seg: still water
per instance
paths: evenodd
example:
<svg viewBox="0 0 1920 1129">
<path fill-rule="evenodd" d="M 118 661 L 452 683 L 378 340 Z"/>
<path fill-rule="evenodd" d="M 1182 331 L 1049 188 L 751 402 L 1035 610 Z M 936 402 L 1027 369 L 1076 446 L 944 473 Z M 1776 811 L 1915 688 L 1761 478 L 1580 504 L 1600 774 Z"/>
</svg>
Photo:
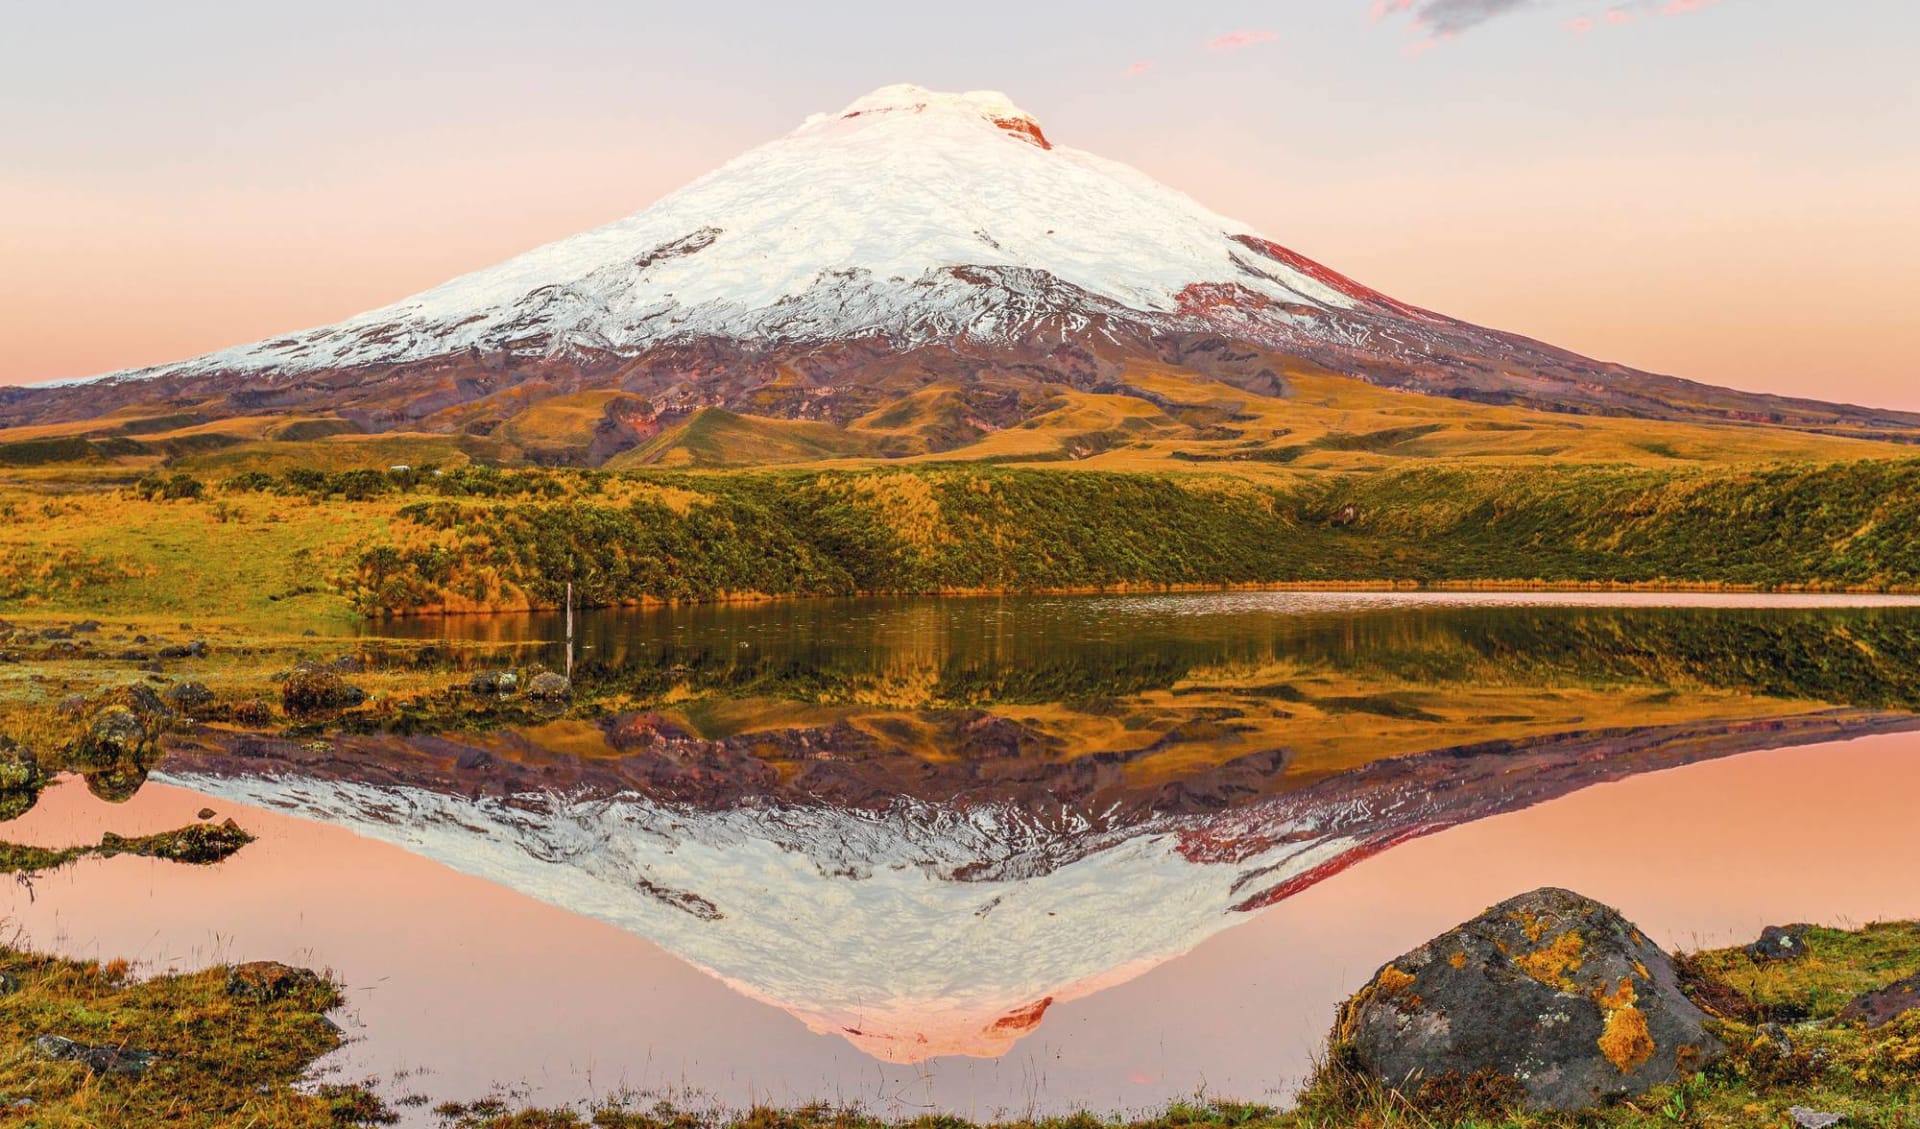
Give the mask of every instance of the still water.
<svg viewBox="0 0 1920 1129">
<path fill-rule="evenodd" d="M 350 986 L 352 1044 L 329 1067 L 352 1077 L 379 1075 L 388 1093 L 467 1099 L 499 1082 L 546 1102 L 641 1088 L 724 1102 L 858 1100 L 884 1112 L 1138 1109 L 1194 1093 L 1280 1101 L 1303 1074 L 1336 1002 L 1388 958 L 1517 891 L 1555 883 L 1614 903 L 1666 944 L 1733 943 L 1772 921 L 1919 917 L 1920 835 L 1906 815 L 1920 769 L 1920 608 L 1894 600 L 1238 594 L 1176 597 L 809 602 L 590 615 L 580 626 L 572 669 L 596 716 L 534 717 L 485 731 L 279 735 L 205 729 L 181 740 L 129 804 L 109 807 L 72 783 L 53 789 L 5 834 L 49 843 L 175 827 L 210 805 L 262 838 L 208 871 L 131 858 L 87 861 L 10 892 L 2 913 L 41 946 L 176 965 L 264 957 L 334 967 Z M 568 662 L 552 619 L 512 616 L 383 627 L 487 663 Z"/>
</svg>

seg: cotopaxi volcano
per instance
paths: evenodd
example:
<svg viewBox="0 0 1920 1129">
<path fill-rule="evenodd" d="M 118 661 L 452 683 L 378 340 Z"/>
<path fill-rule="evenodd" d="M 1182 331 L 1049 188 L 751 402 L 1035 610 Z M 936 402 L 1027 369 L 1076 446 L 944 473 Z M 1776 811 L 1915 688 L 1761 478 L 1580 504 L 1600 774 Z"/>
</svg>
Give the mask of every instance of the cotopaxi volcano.
<svg viewBox="0 0 1920 1129">
<path fill-rule="evenodd" d="M 998 93 L 943 94 L 904 84 L 879 90 L 750 152 L 638 213 L 341 322 L 154 368 L 0 394 L 0 427 L 85 419 L 140 407 L 213 418 L 325 412 L 361 430 L 488 434 L 540 403 L 593 391 L 591 429 L 559 444 L 561 461 L 601 461 L 703 411 L 846 426 L 888 410 L 936 419 L 907 440 L 857 453 L 905 454 L 952 449 L 1043 412 L 1060 389 L 1152 397 L 1128 378 L 1142 363 L 1275 398 L 1289 395 L 1289 374 L 1303 370 L 1469 401 L 1652 419 L 1747 422 L 1879 437 L 1920 428 L 1918 416 L 1731 391 L 1632 370 L 1419 309 L 1362 285 L 1126 166 L 1054 143 L 1037 120 Z"/>
</svg>

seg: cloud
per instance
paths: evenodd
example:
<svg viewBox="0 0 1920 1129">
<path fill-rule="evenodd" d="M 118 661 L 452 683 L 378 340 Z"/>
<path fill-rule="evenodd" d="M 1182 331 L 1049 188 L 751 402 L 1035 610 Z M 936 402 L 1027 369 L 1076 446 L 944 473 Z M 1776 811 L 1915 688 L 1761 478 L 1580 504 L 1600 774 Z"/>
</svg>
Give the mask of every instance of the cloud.
<svg viewBox="0 0 1920 1129">
<path fill-rule="evenodd" d="M 1224 52 L 1238 51 L 1256 45 L 1273 41 L 1279 37 L 1275 31 L 1267 30 L 1239 29 L 1207 41 L 1205 46 L 1209 51 Z"/>
<path fill-rule="evenodd" d="M 1427 0 L 1418 4 L 1401 4 L 1398 10 L 1414 9 L 1414 22 L 1434 35 L 1458 34 L 1505 14 L 1536 6 L 1541 0 Z"/>
<path fill-rule="evenodd" d="M 1154 68 L 1156 64 L 1152 61 L 1138 61 L 1127 67 L 1124 73 L 1127 78 L 1135 78 L 1145 74 Z"/>
<path fill-rule="evenodd" d="M 1582 0 L 1372 0 L 1369 15 L 1375 23 L 1401 14 L 1409 17 L 1411 27 L 1421 33 L 1420 47 L 1424 50 L 1447 38 L 1464 33 L 1499 17 L 1522 11 L 1574 7 Z M 1567 28 L 1577 33 L 1589 32 L 1605 24 L 1617 26 L 1631 21 L 1640 14 L 1678 15 L 1699 11 L 1717 4 L 1718 0 L 1620 0 L 1598 12 L 1587 11 L 1567 21 Z"/>
</svg>

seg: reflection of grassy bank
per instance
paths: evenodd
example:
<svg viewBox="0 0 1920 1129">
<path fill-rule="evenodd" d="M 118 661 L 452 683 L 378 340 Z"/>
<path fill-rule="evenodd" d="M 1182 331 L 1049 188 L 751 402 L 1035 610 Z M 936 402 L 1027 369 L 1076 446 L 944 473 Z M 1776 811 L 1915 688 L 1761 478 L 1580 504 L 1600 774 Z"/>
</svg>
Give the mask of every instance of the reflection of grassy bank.
<svg viewBox="0 0 1920 1129">
<path fill-rule="evenodd" d="M 1920 1012 L 1875 1030 L 1837 1023 L 1832 1019 L 1849 996 L 1920 969 L 1920 924 L 1876 925 L 1861 931 L 1813 930 L 1803 960 L 1758 966 L 1738 947 L 1695 955 L 1688 963 L 1734 989 L 1711 996 L 1726 1017 L 1719 1028 L 1732 1053 L 1701 1075 L 1634 1100 L 1578 1114 L 1527 1114 L 1487 1107 L 1469 1087 L 1438 1094 L 1424 1107 L 1335 1087 L 1325 1078 L 1307 1088 L 1294 1110 L 1207 1100 L 1176 1104 L 1150 1117 L 1127 1120 L 1086 1114 L 996 1122 L 1007 1129 L 1522 1129 L 1659 1129 L 1791 1125 L 1786 1111 L 1794 1106 L 1846 1114 L 1848 1126 L 1911 1127 L 1920 1116 Z M 26 1096 L 38 1104 L 27 1122 L 52 1129 L 247 1126 L 270 1129 L 366 1124 L 381 1107 L 358 1088 L 332 1088 L 307 1097 L 290 1089 L 304 1068 L 339 1039 L 320 1017 L 339 997 L 325 983 L 302 987 L 283 999 L 258 1004 L 230 994 L 223 970 L 133 982 L 123 965 L 76 964 L 0 949 L 0 966 L 21 985 L 0 1010 L 0 1107 Z M 447 1104 L 434 1112 L 440 1126 L 456 1129 L 976 1129 L 968 1120 L 941 1115 L 899 1121 L 829 1106 L 734 1113 L 683 1110 L 632 1098 L 587 1110 L 520 1110 L 498 1101 Z M 156 1050 L 160 1057 L 143 1077 L 88 1077 L 83 1066 L 36 1061 L 26 1043 L 43 1032 L 96 1044 Z M 1783 1029 L 1754 1026 L 1780 1014 L 1783 1002 L 1799 1009 Z"/>
<path fill-rule="evenodd" d="M 1743 610 L 1658 609 L 1412 608 L 1338 616 L 1283 616 L 1240 627 L 1175 627 L 1080 640 L 1077 628 L 1101 617 L 1098 602 L 1053 602 L 1055 618 L 1031 627 L 1005 604 L 956 602 L 935 613 L 917 604 L 906 632 L 886 613 L 835 620 L 826 604 L 815 627 L 783 635 L 750 608 L 717 618 L 605 632 L 576 665 L 569 699 L 541 702 L 471 689 L 475 671 L 518 666 L 524 688 L 534 657 L 561 658 L 528 645 L 308 638 L 142 619 L 88 625 L 42 617 L 0 625 L 0 821 L 24 811 L 42 780 L 61 770 L 81 773 L 100 796 L 125 799 L 158 757 L 158 741 L 116 751 L 82 740 L 102 709 L 133 695 L 154 734 L 212 725 L 319 740 L 340 733 L 418 734 L 540 728 L 536 739 L 588 756 L 617 755 L 597 726 L 612 715 L 655 710 L 702 739 L 841 723 L 866 736 L 863 747 L 940 763 L 955 758 L 963 715 L 982 710 L 1021 727 L 1047 760 L 1101 755 L 1124 761 L 1129 782 L 1143 788 L 1252 752 L 1285 749 L 1291 782 L 1388 756 L 1487 742 L 1646 726 L 1698 726 L 1801 715 L 1833 707 L 1903 710 L 1920 708 L 1920 614 L 1911 609 Z M 363 704 L 313 715 L 288 708 L 283 680 L 304 661 L 366 694 Z M 971 618 L 939 619 L 954 608 L 1008 615 L 986 636 Z"/>
</svg>

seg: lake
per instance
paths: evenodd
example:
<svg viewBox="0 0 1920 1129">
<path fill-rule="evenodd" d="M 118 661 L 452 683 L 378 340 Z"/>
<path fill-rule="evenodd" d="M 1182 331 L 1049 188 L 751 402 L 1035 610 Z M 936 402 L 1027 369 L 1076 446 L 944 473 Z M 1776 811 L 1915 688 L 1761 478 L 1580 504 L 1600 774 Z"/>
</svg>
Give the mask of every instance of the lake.
<svg viewBox="0 0 1920 1129">
<path fill-rule="evenodd" d="M 555 616 L 402 621 L 354 643 L 360 663 L 400 662 L 426 651 L 473 666 L 567 666 L 594 710 L 462 731 L 253 733 L 209 725 L 179 739 L 130 801 L 110 805 L 69 779 L 7 826 L 7 838 L 49 845 L 177 827 L 208 806 L 260 836 L 231 860 L 206 870 L 135 858 L 89 860 L 9 889 L 1 912 L 38 946 L 171 967 L 262 957 L 335 968 L 348 985 L 351 1044 L 327 1063 L 344 1078 L 377 1077 L 386 1094 L 470 1099 L 497 1083 L 547 1103 L 633 1088 L 725 1103 L 857 1100 L 888 1113 L 1138 1110 L 1189 1094 L 1281 1101 L 1306 1071 L 1337 1003 L 1386 960 L 1505 897 L 1539 885 L 1565 885 L 1615 905 L 1670 948 L 1747 941 L 1766 923 L 1920 916 L 1919 844 L 1908 810 L 1920 773 L 1920 606 L 1902 599 L 1744 596 L 1235 593 L 1173 596 L 808 601 L 586 614 L 570 652 Z"/>
</svg>

